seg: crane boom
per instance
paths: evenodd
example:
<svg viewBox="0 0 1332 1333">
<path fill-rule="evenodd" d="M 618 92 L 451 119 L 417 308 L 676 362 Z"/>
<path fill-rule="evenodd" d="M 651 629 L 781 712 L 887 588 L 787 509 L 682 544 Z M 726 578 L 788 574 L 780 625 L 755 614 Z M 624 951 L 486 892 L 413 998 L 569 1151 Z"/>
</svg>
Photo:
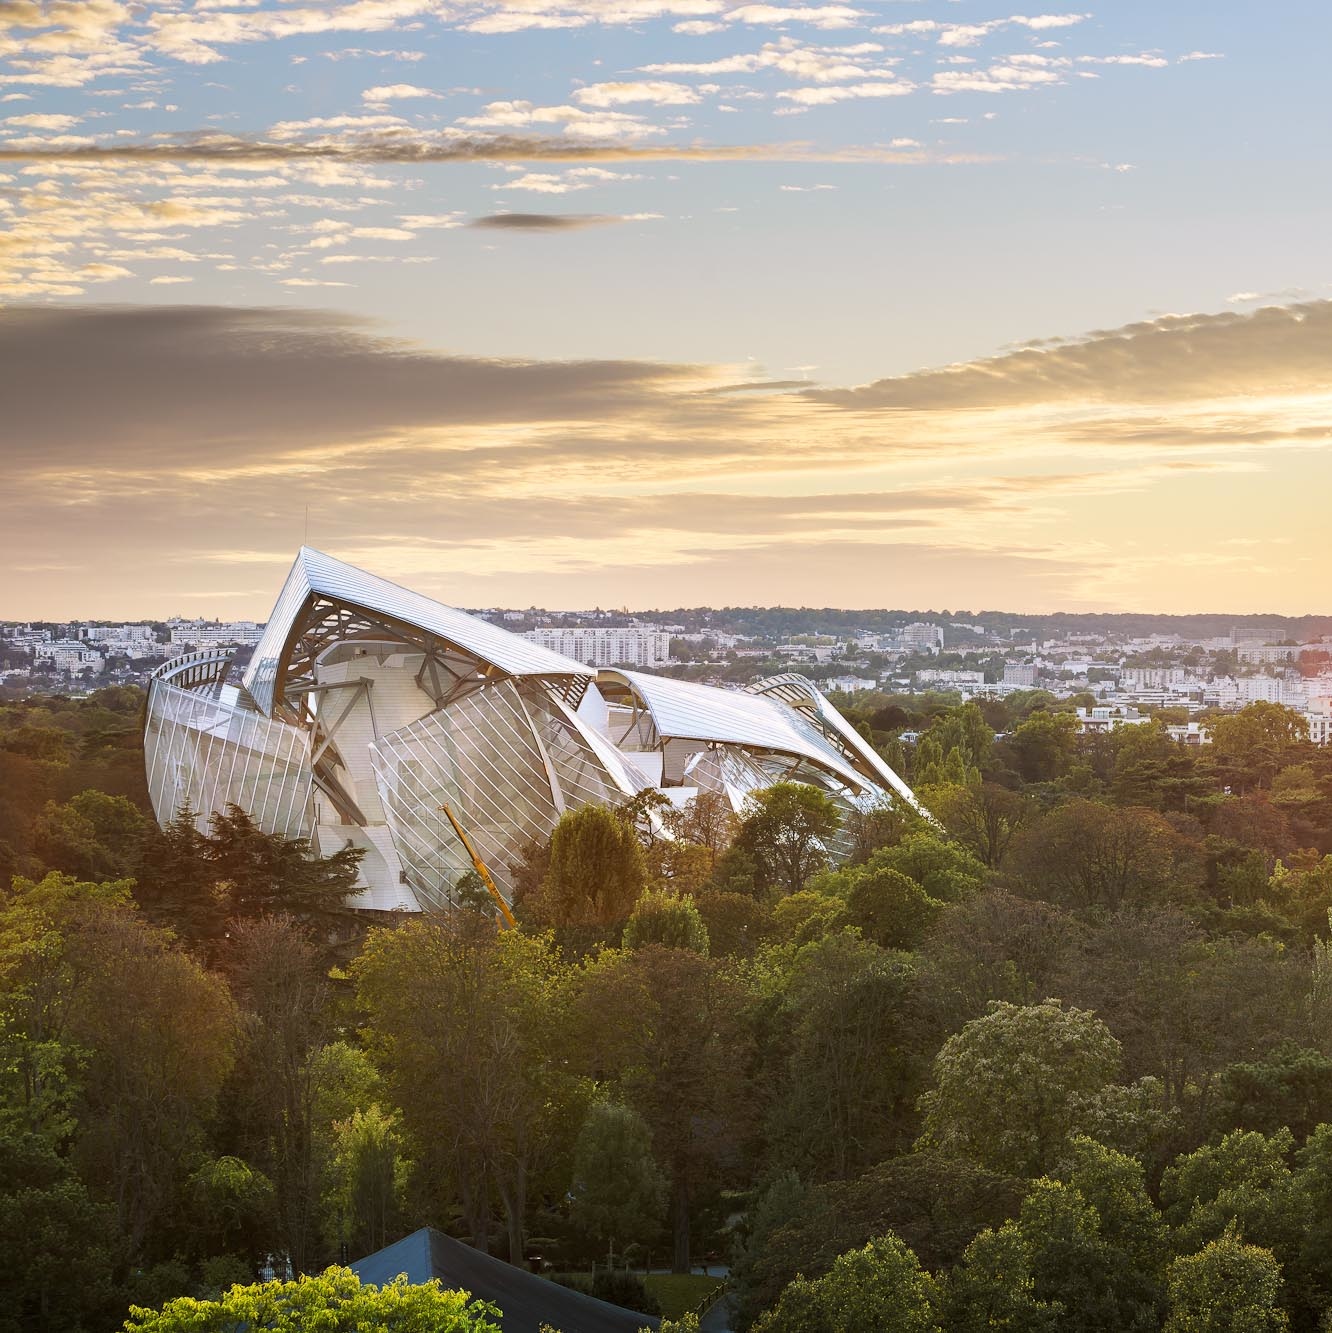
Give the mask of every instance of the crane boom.
<svg viewBox="0 0 1332 1333">
<path fill-rule="evenodd" d="M 517 923 L 509 907 L 494 882 L 486 866 L 475 850 L 464 829 L 447 803 L 439 807 L 445 814 L 471 860 L 476 871 L 495 902 L 506 925 L 510 928 L 516 928 Z"/>
</svg>

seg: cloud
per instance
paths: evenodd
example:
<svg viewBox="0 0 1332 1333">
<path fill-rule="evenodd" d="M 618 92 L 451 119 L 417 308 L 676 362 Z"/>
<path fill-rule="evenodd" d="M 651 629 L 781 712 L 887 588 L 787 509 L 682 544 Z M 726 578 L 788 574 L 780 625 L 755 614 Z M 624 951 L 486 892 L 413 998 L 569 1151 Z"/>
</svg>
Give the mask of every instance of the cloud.
<svg viewBox="0 0 1332 1333">
<path fill-rule="evenodd" d="M 625 222 L 655 219 L 662 215 L 644 213 L 628 215 L 587 214 L 501 213 L 476 218 L 468 225 L 474 228 L 500 230 L 531 231 L 553 231 L 574 230 Z"/>
<path fill-rule="evenodd" d="M 1171 315 L 1077 338 L 1030 345 L 997 357 L 878 381 L 858 389 L 811 391 L 810 398 L 848 409 L 867 411 L 926 411 L 1040 407 L 1068 403 L 1114 402 L 1144 404 L 1327 392 L 1327 367 L 1332 364 L 1332 301 L 1316 301 L 1282 307 L 1267 307 L 1252 313 Z"/>
<path fill-rule="evenodd" d="M 24 582 L 10 614 L 125 614 L 179 607 L 181 590 L 239 597 L 236 614 L 262 614 L 311 505 L 311 539 L 332 550 L 464 604 L 613 603 L 699 604 L 724 585 L 733 600 L 808 600 L 832 578 L 844 603 L 882 604 L 885 588 L 905 578 L 922 605 L 1104 602 L 1111 568 L 1121 600 L 1161 595 L 1160 567 L 1171 568 L 1170 598 L 1204 596 L 1220 567 L 1188 524 L 1149 528 L 1151 561 L 1134 560 L 1124 507 L 1103 497 L 1159 490 L 1149 508 L 1210 509 L 1227 498 L 1250 505 L 1252 536 L 1283 535 L 1312 544 L 1324 530 L 1321 507 L 1280 504 L 1260 460 L 1301 449 L 1311 459 L 1332 440 L 1332 396 L 1327 385 L 1329 302 L 1302 307 L 1248 314 L 1172 316 L 1075 338 L 1046 340 L 972 363 L 883 380 L 858 390 L 812 389 L 746 378 L 730 367 L 616 361 L 548 362 L 456 356 L 385 337 L 373 323 L 324 310 L 62 305 L 0 309 L 0 395 L 6 419 L 6 486 L 0 493 L 0 557 L 13 567 L 38 544 L 59 549 L 78 577 Z M 1242 566 L 1225 565 L 1233 597 L 1261 597 L 1265 583 Z M 237 584 L 235 569 L 270 565 L 262 578 Z M 300 274 L 286 279 L 294 293 L 321 281 Z M 131 586 L 137 602 L 99 612 Z M 63 609 L 73 585 L 83 602 Z"/>
<path fill-rule="evenodd" d="M 585 106 L 604 108 L 637 103 L 651 103 L 659 105 L 685 105 L 698 103 L 701 99 L 698 92 L 684 84 L 664 81 L 640 81 L 636 82 L 612 82 L 589 85 L 579 89 L 574 95 L 575 100 Z"/>
<path fill-rule="evenodd" d="M 381 85 L 366 89 L 362 94 L 362 101 L 368 104 L 380 104 L 393 100 L 420 99 L 438 99 L 443 95 L 433 90 L 409 84 L 401 83 L 390 85 Z"/>
<path fill-rule="evenodd" d="M 17 127 L 56 131 L 68 129 L 79 123 L 82 118 L 74 115 L 60 114 L 28 114 L 5 118 L 0 128 Z"/>
<path fill-rule="evenodd" d="M 866 83 L 800 88 L 780 91 L 777 95 L 780 99 L 790 100 L 804 106 L 825 105 L 847 100 L 858 99 L 892 97 L 910 94 L 914 89 L 914 84 L 894 82 L 872 82 Z"/>
<path fill-rule="evenodd" d="M 967 152 L 904 153 L 874 145 L 851 145 L 822 148 L 800 143 L 651 145 L 617 142 L 588 142 L 576 137 L 507 134 L 479 135 L 445 131 L 437 133 L 367 133 L 284 140 L 206 133 L 176 136 L 168 140 L 144 140 L 57 147 L 35 145 L 19 149 L 0 143 L 0 160 L 36 163 L 209 162 L 220 165 L 283 162 L 371 163 L 522 162 L 551 161 L 583 162 L 680 161 L 869 162 L 909 165 L 927 162 L 960 164 L 993 161 L 993 155 Z M 528 103 L 492 103 L 492 114 L 477 119 L 491 124 L 555 122 L 565 117 L 586 117 L 585 126 L 616 113 L 588 113 L 579 108 L 534 108 Z M 557 112 L 561 115 L 537 116 L 534 112 Z M 637 122 L 637 118 L 624 116 L 621 123 Z"/>
</svg>

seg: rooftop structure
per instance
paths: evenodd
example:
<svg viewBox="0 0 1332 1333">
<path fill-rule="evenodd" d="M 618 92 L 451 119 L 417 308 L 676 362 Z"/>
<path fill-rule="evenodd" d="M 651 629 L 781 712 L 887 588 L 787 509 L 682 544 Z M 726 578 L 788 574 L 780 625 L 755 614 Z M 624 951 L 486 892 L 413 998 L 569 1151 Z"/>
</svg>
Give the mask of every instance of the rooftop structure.
<svg viewBox="0 0 1332 1333">
<path fill-rule="evenodd" d="M 164 825 L 188 807 L 201 824 L 234 802 L 267 831 L 302 837 L 324 855 L 350 845 L 363 849 L 362 889 L 353 906 L 410 912 L 450 905 L 472 863 L 441 807 L 449 804 L 507 899 L 525 845 L 548 835 L 563 812 L 588 803 L 620 803 L 651 787 L 681 805 L 703 790 L 719 793 L 739 812 L 752 792 L 787 778 L 825 789 L 846 811 L 881 802 L 916 802 L 906 784 L 803 676 L 782 674 L 735 692 L 622 669 L 598 671 L 537 643 L 308 548 L 301 548 L 239 686 L 227 683 L 232 654 L 220 646 L 174 658 L 153 673 L 146 715 L 145 754 L 154 813 Z"/>
</svg>

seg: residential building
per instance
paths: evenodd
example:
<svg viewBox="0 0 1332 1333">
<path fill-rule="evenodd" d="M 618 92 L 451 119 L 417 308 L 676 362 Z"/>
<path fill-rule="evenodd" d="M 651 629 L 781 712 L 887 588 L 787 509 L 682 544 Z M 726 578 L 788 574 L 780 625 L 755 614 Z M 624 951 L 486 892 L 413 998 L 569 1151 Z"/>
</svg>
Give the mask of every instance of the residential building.
<svg viewBox="0 0 1332 1333">
<path fill-rule="evenodd" d="M 653 667 L 670 661 L 670 636 L 667 632 L 644 627 L 606 628 L 571 628 L 543 628 L 527 631 L 523 637 L 574 660 L 593 666 L 631 665 Z"/>
</svg>

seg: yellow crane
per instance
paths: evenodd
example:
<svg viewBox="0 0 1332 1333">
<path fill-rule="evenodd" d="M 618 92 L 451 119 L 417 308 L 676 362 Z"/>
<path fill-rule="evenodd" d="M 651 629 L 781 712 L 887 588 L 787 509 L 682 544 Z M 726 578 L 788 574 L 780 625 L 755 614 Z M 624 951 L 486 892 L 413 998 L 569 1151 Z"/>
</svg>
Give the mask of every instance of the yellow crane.
<svg viewBox="0 0 1332 1333">
<path fill-rule="evenodd" d="M 507 927 L 516 928 L 516 921 L 509 907 L 494 882 L 486 866 L 477 853 L 462 826 L 447 803 L 438 807 L 445 814 L 466 851 L 478 875 L 494 900 Z"/>
</svg>

